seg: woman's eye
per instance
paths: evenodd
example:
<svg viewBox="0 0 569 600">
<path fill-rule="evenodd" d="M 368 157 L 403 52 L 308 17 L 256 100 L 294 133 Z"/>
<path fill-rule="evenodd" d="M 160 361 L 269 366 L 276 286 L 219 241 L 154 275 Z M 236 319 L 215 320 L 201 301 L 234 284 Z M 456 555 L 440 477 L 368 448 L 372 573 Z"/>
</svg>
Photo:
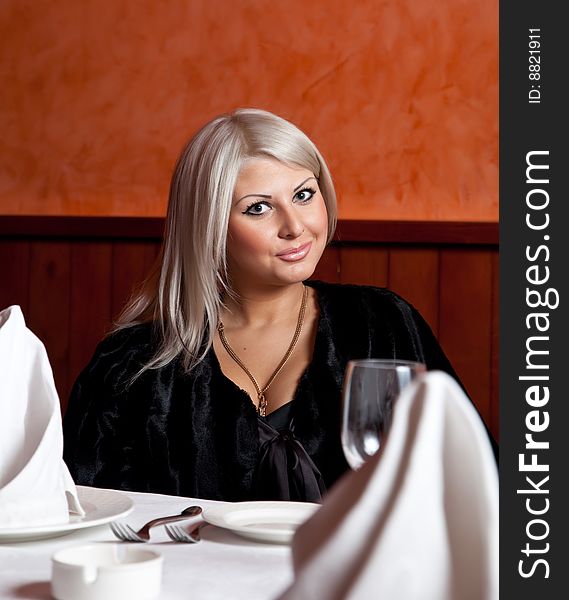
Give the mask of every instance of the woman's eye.
<svg viewBox="0 0 569 600">
<path fill-rule="evenodd" d="M 311 188 L 305 188 L 301 190 L 295 195 L 295 199 L 296 199 L 301 202 L 306 202 L 310 200 L 314 195 L 317 191 Z"/>
<path fill-rule="evenodd" d="M 244 214 L 255 215 L 261 215 L 267 212 L 270 208 L 266 202 L 260 202 L 250 205 L 244 212 Z"/>
</svg>

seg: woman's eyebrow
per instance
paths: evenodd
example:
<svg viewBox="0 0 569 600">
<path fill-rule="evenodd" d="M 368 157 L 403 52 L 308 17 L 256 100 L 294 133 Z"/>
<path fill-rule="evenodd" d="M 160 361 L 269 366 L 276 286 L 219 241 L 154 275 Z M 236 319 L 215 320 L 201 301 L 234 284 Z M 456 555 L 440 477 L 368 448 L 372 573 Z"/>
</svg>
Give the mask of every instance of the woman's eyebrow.
<svg viewBox="0 0 569 600">
<path fill-rule="evenodd" d="M 273 197 L 271 195 L 256 193 L 252 193 L 254 194 L 248 194 L 240 198 L 236 203 L 237 204 L 243 200 L 244 199 L 250 197 L 257 197 L 269 199 Z M 295 192 L 301 188 L 304 185 L 311 179 L 313 179 L 317 181 L 315 177 L 311 176 L 306 179 L 297 186 L 295 187 L 293 191 Z"/>
<path fill-rule="evenodd" d="M 304 185 L 311 179 L 313 179 L 316 181 L 317 181 L 315 177 L 314 176 L 310 176 L 312 177 L 307 178 L 296 187 L 295 187 L 293 191 L 295 192 L 301 188 Z"/>
</svg>

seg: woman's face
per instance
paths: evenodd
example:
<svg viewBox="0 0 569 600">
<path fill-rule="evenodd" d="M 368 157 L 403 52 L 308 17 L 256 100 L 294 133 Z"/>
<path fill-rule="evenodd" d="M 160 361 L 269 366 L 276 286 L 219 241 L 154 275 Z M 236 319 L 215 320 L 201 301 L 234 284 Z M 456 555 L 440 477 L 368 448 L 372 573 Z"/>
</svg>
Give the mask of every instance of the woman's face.
<svg viewBox="0 0 569 600">
<path fill-rule="evenodd" d="M 240 171 L 233 195 L 233 202 L 228 225 L 227 253 L 229 273 L 233 284 L 238 290 L 244 287 L 288 284 L 303 281 L 312 275 L 326 245 L 328 224 L 326 207 L 316 179 L 312 172 L 301 167 L 292 167 L 272 159 L 251 159 L 246 162 Z"/>
</svg>

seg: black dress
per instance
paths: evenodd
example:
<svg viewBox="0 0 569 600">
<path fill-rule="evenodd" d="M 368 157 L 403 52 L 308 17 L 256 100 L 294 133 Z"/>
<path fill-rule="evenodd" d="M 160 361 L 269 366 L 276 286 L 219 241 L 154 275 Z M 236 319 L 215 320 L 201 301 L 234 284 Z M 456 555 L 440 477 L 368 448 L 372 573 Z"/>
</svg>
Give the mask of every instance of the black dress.
<svg viewBox="0 0 569 600">
<path fill-rule="evenodd" d="M 348 468 L 340 443 L 342 378 L 348 360 L 363 358 L 397 358 L 425 362 L 428 369 L 439 369 L 457 377 L 427 324 L 413 307 L 388 289 L 307 281 L 315 289 L 320 310 L 313 359 L 301 377 L 292 401 L 265 419 L 259 418 L 249 396 L 223 374 L 213 348 L 189 375 L 183 372 L 179 359 L 162 368 L 146 371 L 130 386 L 130 379 L 153 354 L 155 347 L 151 325 L 137 325 L 112 334 L 100 343 L 91 361 L 75 383 L 64 419 L 64 458 L 76 483 L 100 487 L 231 501 L 272 499 L 316 501 Z"/>
</svg>

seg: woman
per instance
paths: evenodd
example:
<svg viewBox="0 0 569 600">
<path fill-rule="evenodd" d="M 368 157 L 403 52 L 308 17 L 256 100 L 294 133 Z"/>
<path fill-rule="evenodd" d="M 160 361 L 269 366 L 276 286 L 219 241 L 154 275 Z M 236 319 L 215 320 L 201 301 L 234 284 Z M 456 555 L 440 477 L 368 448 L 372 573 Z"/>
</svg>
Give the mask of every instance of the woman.
<svg viewBox="0 0 569 600">
<path fill-rule="evenodd" d="M 335 193 L 327 166 L 313 143 L 291 123 L 261 110 L 246 109 L 216 118 L 201 129 L 185 148 L 176 166 L 171 185 L 163 248 L 159 267 L 123 312 L 116 330 L 99 345 L 92 360 L 76 382 L 64 421 L 65 459 L 77 484 L 225 500 L 272 499 L 317 501 L 348 467 L 340 445 L 340 396 L 343 373 L 348 359 L 370 357 L 418 360 L 456 376 L 431 331 L 417 311 L 397 295 L 385 289 L 308 281 L 334 231 L 336 219 Z"/>
</svg>

